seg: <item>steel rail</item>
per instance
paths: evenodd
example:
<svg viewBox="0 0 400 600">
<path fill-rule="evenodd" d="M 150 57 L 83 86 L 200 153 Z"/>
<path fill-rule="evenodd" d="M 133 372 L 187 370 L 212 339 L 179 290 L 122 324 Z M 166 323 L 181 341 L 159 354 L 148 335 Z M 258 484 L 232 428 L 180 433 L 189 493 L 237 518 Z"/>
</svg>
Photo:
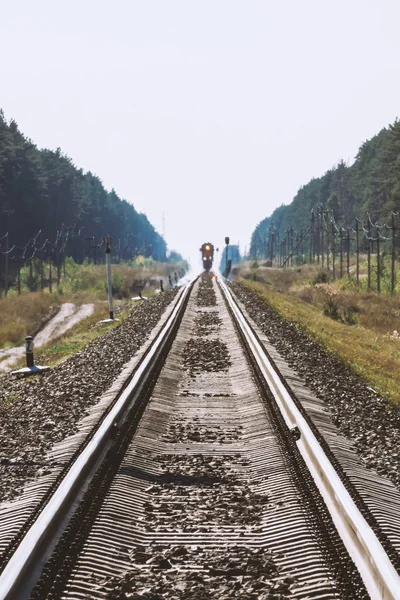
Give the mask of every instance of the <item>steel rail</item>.
<svg viewBox="0 0 400 600">
<path fill-rule="evenodd" d="M 132 397 L 140 386 L 143 376 L 157 357 L 165 342 L 171 333 L 191 289 L 192 281 L 183 287 L 179 294 L 175 307 L 170 316 L 137 369 L 133 377 L 99 427 L 88 444 L 78 456 L 52 496 L 24 537 L 4 569 L 0 576 L 0 600 L 10 600 L 16 598 L 15 593 L 19 586 L 23 583 L 26 573 L 35 562 L 44 540 L 52 530 L 57 522 L 63 519 L 68 512 L 78 489 L 87 481 L 88 471 L 95 466 L 99 456 L 112 438 L 115 424 L 122 419 L 126 410 L 130 407 Z"/>
<path fill-rule="evenodd" d="M 400 577 L 374 532 L 358 509 L 329 459 L 321 447 L 305 418 L 297 407 L 270 361 L 263 348 L 231 294 L 225 283 L 220 278 L 219 282 L 229 306 L 242 332 L 289 429 L 297 427 L 301 435 L 296 444 L 326 504 L 338 531 L 363 580 L 368 592 L 373 600 L 400 600 Z"/>
</svg>

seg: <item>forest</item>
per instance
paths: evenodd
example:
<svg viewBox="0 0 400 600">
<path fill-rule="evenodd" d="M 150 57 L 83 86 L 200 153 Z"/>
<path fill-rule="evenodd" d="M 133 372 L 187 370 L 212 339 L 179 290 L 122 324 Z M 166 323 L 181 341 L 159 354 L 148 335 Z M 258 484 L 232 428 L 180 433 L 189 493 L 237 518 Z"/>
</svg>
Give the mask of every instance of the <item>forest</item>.
<svg viewBox="0 0 400 600">
<path fill-rule="evenodd" d="M 74 165 L 73 161 L 60 150 L 40 149 L 20 131 L 15 120 L 8 121 L 0 109 L 0 248 L 1 258 L 0 262 L 1 280 L 4 279 L 5 263 L 11 274 L 17 263 L 26 262 L 34 257 L 44 259 L 52 257 L 56 264 L 60 257 L 71 256 L 79 263 L 89 256 L 94 260 L 102 248 L 102 237 L 109 236 L 113 238 L 114 252 L 120 260 L 129 260 L 141 255 L 161 261 L 166 261 L 166 244 L 145 215 L 137 212 L 132 204 L 118 196 L 114 189 L 106 191 L 99 177 L 90 172 L 84 172 Z"/>
<path fill-rule="evenodd" d="M 311 211 L 325 211 L 338 228 L 346 229 L 355 226 L 356 219 L 365 224 L 367 217 L 372 223 L 390 221 L 392 213 L 398 213 L 400 209 L 400 123 L 397 119 L 393 124 L 381 130 L 376 136 L 362 144 L 352 165 L 348 166 L 342 161 L 319 178 L 313 179 L 301 187 L 290 204 L 280 206 L 258 224 L 252 235 L 250 251 L 250 255 L 254 257 L 260 254 L 260 246 L 267 248 L 269 232 L 273 230 L 284 240 L 286 230 L 295 226 L 297 232 L 309 228 Z"/>
</svg>

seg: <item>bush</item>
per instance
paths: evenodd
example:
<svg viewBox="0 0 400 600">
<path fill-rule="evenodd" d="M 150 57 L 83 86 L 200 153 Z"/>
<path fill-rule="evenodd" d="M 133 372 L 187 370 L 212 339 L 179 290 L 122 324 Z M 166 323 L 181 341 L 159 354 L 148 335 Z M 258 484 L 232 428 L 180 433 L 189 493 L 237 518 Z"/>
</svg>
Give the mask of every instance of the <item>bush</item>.
<svg viewBox="0 0 400 600">
<path fill-rule="evenodd" d="M 349 325 L 354 325 L 358 323 L 358 316 L 354 308 L 352 307 L 347 307 L 349 308 L 344 308 L 343 313 L 343 322 Z"/>
<path fill-rule="evenodd" d="M 115 269 L 112 273 L 112 290 L 114 295 L 121 299 L 129 296 L 129 287 L 127 284 L 127 278 Z M 105 287 L 107 290 L 107 282 L 105 282 Z"/>
<path fill-rule="evenodd" d="M 335 320 L 340 320 L 339 305 L 339 304 L 333 297 L 329 297 L 329 299 L 325 302 L 323 310 L 323 314 Z"/>
<path fill-rule="evenodd" d="M 360 285 L 357 284 L 356 275 L 351 275 L 348 277 L 344 277 L 336 283 L 340 288 L 341 289 L 347 291 L 359 291 L 360 287 Z M 361 280 L 361 286 L 362 288 L 362 278 Z"/>
<path fill-rule="evenodd" d="M 294 293 L 303 301 L 309 303 L 307 304 L 312 304 L 313 302 L 313 289 L 310 285 L 305 285 L 300 287 L 296 288 Z"/>
<path fill-rule="evenodd" d="M 329 281 L 329 276 L 328 272 L 324 269 L 320 269 L 311 282 L 313 285 L 323 283 L 328 283 Z"/>
</svg>

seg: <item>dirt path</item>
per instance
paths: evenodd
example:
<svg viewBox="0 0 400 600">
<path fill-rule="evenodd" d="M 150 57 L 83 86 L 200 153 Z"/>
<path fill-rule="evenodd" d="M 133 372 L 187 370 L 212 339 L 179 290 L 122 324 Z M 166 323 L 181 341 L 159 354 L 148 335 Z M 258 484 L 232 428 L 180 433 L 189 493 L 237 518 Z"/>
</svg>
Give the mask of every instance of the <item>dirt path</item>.
<svg viewBox="0 0 400 600">
<path fill-rule="evenodd" d="M 42 346 L 51 340 L 61 335 L 81 320 L 91 315 L 94 310 L 94 304 L 86 304 L 78 306 L 72 303 L 63 303 L 58 312 L 34 338 L 35 348 Z M 0 350 L 0 371 L 6 371 L 10 370 L 10 366 L 23 357 L 25 353 L 25 346 L 17 347 Z"/>
</svg>

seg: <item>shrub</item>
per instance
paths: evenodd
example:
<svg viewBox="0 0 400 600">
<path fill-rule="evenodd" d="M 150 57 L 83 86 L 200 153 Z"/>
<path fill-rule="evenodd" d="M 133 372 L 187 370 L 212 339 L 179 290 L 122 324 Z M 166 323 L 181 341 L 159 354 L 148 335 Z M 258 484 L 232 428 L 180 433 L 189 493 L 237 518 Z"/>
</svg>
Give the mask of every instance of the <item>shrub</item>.
<svg viewBox="0 0 400 600">
<path fill-rule="evenodd" d="M 356 276 L 357 275 L 352 274 L 349 276 L 343 277 L 342 279 L 337 282 L 337 284 L 340 288 L 341 289 L 347 291 L 355 291 L 359 290 L 359 287 L 357 283 Z"/>
<path fill-rule="evenodd" d="M 340 320 L 339 305 L 339 304 L 333 297 L 329 297 L 327 301 L 325 303 L 323 309 L 323 314 L 335 320 Z"/>
<path fill-rule="evenodd" d="M 297 288 L 294 288 L 294 292 L 300 299 L 309 304 L 313 304 L 313 289 L 310 285 L 305 285 Z"/>
<path fill-rule="evenodd" d="M 112 273 L 112 288 L 113 294 L 119 298 L 128 297 L 129 293 L 129 288 L 127 284 L 127 280 L 125 276 L 124 276 L 119 272 L 115 269 Z M 106 285 L 106 290 L 107 288 L 107 282 Z"/>
<path fill-rule="evenodd" d="M 358 323 L 358 316 L 354 308 L 353 307 L 343 308 L 343 322 L 349 325 L 354 325 Z"/>
<path fill-rule="evenodd" d="M 313 285 L 323 283 L 328 283 L 329 281 L 329 276 L 328 272 L 324 269 L 320 269 L 315 276 L 311 282 Z"/>
</svg>

